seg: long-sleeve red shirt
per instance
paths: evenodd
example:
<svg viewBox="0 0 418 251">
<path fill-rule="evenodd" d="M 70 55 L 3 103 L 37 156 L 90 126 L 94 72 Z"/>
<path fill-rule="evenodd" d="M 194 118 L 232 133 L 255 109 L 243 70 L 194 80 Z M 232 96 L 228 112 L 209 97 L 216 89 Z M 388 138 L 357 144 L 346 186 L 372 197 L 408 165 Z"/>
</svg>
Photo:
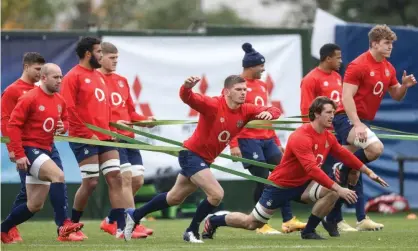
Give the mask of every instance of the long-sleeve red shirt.
<svg viewBox="0 0 418 251">
<path fill-rule="evenodd" d="M 329 98 L 335 102 L 338 106 L 342 101 L 342 83 L 340 74 L 334 71 L 328 74 L 317 67 L 311 71 L 302 79 L 301 84 L 301 101 L 300 105 L 301 115 L 308 115 L 310 106 L 315 98 L 319 96 L 325 96 Z M 309 122 L 309 117 L 305 117 L 301 119 L 305 122 Z"/>
<path fill-rule="evenodd" d="M 105 74 L 104 75 L 110 94 L 110 101 L 112 114 L 111 118 L 112 122 L 117 122 L 118 120 L 133 121 L 131 122 L 138 121 L 147 120 L 148 117 L 138 114 L 135 110 L 135 106 L 130 93 L 130 87 L 128 83 L 127 79 L 115 73 Z M 122 134 L 129 137 L 134 138 L 134 133 L 128 131 L 122 130 L 118 130 L 118 133 Z"/>
<path fill-rule="evenodd" d="M 237 135 L 250 120 L 256 120 L 255 116 L 264 111 L 269 111 L 275 120 L 282 114 L 278 108 L 272 107 L 259 106 L 247 103 L 243 104 L 238 109 L 230 109 L 227 104 L 224 96 L 214 97 L 210 97 L 195 93 L 189 88 L 182 86 L 180 90 L 180 96 L 183 102 L 187 104 L 193 109 L 200 113 L 197 127 L 192 136 L 184 142 L 184 146 L 191 151 L 197 154 L 207 162 L 212 163 L 217 156 L 221 153 L 235 135 Z"/>
<path fill-rule="evenodd" d="M 268 102 L 268 92 L 266 83 L 260 80 L 256 79 L 246 79 L 247 88 L 246 101 L 244 102 L 254 104 L 260 106 L 266 106 Z M 230 147 L 238 147 L 238 138 L 257 139 L 268 139 L 273 138 L 278 146 L 282 145 L 281 144 L 274 130 L 249 128 L 244 128 L 241 132 L 230 141 Z M 271 123 L 266 123 L 265 126 L 271 126 Z"/>
<path fill-rule="evenodd" d="M 6 88 L 2 94 L 1 99 L 1 132 L 3 136 L 8 136 L 7 129 L 7 125 L 10 119 L 10 116 L 17 103 L 19 98 L 24 94 L 36 87 L 34 84 L 27 83 L 20 78 Z M 8 143 L 7 148 L 9 152 L 12 152 Z"/>
<path fill-rule="evenodd" d="M 112 137 L 96 132 L 92 131 L 86 127 L 85 122 L 102 128 L 107 130 L 111 130 L 109 124 L 111 120 L 111 108 L 108 100 L 109 98 L 109 92 L 106 83 L 102 74 L 96 70 L 92 70 L 85 68 L 80 65 L 76 65 L 67 73 L 63 79 L 60 93 L 64 98 L 67 104 L 69 117 L 69 122 L 70 126 L 69 131 L 69 135 L 75 137 L 90 138 L 95 134 L 101 140 L 108 140 Z"/>
<path fill-rule="evenodd" d="M 64 130 L 68 130 L 68 120 L 66 104 L 63 98 L 57 93 L 50 95 L 46 94 L 41 88 L 34 88 L 20 98 L 16 106 L 12 112 L 10 120 L 7 125 L 7 129 L 10 140 L 10 147 L 15 154 L 16 160 L 25 156 L 23 146 L 30 146 L 50 151 L 58 121 L 61 120 L 64 124 Z"/>
<path fill-rule="evenodd" d="M 356 106 L 358 116 L 360 119 L 373 120 L 381 104 L 383 98 L 389 88 L 397 84 L 396 71 L 392 64 L 385 59 L 378 63 L 373 57 L 369 50 L 356 58 L 347 67 L 344 77 L 344 83 L 346 83 L 358 86 L 358 89 L 353 98 Z M 342 102 L 337 109 L 337 112 L 345 111 Z"/>
<path fill-rule="evenodd" d="M 329 153 L 349 167 L 357 170 L 361 168 L 363 163 L 349 151 L 340 145 L 334 135 L 326 129 L 321 134 L 315 131 L 311 124 L 304 124 L 292 133 L 289 137 L 287 146 L 281 163 L 273 170 L 268 179 L 272 181 L 276 184 L 283 187 L 297 187 L 302 185 L 310 180 L 314 180 L 326 188 L 330 189 L 334 183 L 320 168 Z"/>
</svg>

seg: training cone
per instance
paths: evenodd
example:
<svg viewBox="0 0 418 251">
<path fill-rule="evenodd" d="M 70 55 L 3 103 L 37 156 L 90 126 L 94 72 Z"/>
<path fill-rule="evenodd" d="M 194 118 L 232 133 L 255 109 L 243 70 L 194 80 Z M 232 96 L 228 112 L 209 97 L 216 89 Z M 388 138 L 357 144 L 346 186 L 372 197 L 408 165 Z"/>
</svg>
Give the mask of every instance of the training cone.
<svg viewBox="0 0 418 251">
<path fill-rule="evenodd" d="M 417 215 L 413 213 L 411 213 L 407 215 L 407 219 L 412 220 L 413 220 L 417 219 Z"/>
</svg>

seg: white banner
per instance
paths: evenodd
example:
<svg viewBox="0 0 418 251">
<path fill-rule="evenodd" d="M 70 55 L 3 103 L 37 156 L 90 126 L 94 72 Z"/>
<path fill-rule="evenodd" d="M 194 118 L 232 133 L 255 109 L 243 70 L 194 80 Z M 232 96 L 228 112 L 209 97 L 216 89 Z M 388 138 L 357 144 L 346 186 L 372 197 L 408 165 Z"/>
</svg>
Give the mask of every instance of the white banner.
<svg viewBox="0 0 418 251">
<path fill-rule="evenodd" d="M 127 78 L 130 84 L 133 99 L 137 101 L 137 110 L 147 115 L 152 115 L 159 119 L 197 119 L 196 115 L 179 97 L 179 90 L 185 79 L 190 75 L 198 76 L 204 79 L 195 87 L 195 91 L 211 96 L 218 96 L 221 92 L 224 80 L 228 75 L 241 73 L 244 51 L 240 48 L 243 43 L 248 42 L 266 58 L 266 71 L 262 77 L 272 88 L 270 99 L 274 105 L 280 105 L 284 111 L 286 116 L 300 115 L 300 83 L 302 75 L 301 39 L 299 35 L 269 35 L 267 36 L 237 36 L 215 37 L 127 37 L 107 36 L 103 37 L 103 41 L 110 42 L 117 46 L 119 53 L 118 73 Z M 164 154 L 142 151 L 146 177 L 153 176 L 158 168 L 172 167 L 179 170 L 179 165 L 176 158 Z M 182 126 L 160 126 L 149 131 L 161 136 L 180 141 L 187 139 L 193 131 L 194 127 L 190 125 Z M 244 171 L 241 164 L 217 157 L 215 164 Z M 219 179 L 241 179 L 238 177 L 214 170 L 215 176 Z M 288 134 L 279 132 L 280 138 L 284 144 Z M 160 142 L 149 141 L 153 144 L 166 145 Z M 229 147 L 224 152 L 229 153 Z"/>
</svg>

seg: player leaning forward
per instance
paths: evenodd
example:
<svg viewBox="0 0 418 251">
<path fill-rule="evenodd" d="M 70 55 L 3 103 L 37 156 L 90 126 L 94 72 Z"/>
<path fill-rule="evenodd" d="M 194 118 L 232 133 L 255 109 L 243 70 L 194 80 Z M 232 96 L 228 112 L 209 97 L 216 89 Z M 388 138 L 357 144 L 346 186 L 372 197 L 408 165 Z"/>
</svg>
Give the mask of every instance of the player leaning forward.
<svg viewBox="0 0 418 251">
<path fill-rule="evenodd" d="M 195 93 L 191 90 L 199 81 L 199 77 L 189 77 L 181 87 L 180 94 L 182 101 L 200 113 L 198 124 L 196 129 L 192 136 L 184 142 L 185 150 L 179 152 L 179 162 L 181 169 L 174 186 L 168 193 L 163 193 L 156 196 L 149 202 L 139 209 L 126 209 L 126 216 L 125 239 L 129 240 L 135 226 L 143 217 L 149 213 L 180 204 L 191 194 L 200 187 L 208 197 L 200 203 L 190 225 L 186 230 L 183 236 L 184 241 L 195 243 L 203 243 L 200 239 L 198 231 L 201 221 L 219 205 L 223 198 L 224 191 L 208 167 L 214 162 L 214 160 L 225 148 L 230 140 L 240 132 L 248 121 L 259 119 L 265 120 L 276 119 L 281 115 L 280 109 L 273 107 L 258 106 L 245 102 L 247 85 L 244 78 L 236 75 L 231 75 L 224 80 L 224 95 L 217 97 L 209 97 Z"/>
<path fill-rule="evenodd" d="M 349 151 L 340 145 L 333 134 L 326 129 L 330 127 L 335 113 L 335 103 L 327 97 L 319 97 L 314 100 L 309 109 L 309 118 L 311 122 L 302 126 L 290 135 L 286 149 L 282 160 L 269 177 L 277 186 L 266 186 L 260 199 L 251 214 L 247 215 L 236 212 L 218 216 L 214 215 L 209 217 L 205 222 L 204 230 L 202 234 L 203 238 L 213 238 L 216 229 L 221 226 L 227 226 L 252 230 L 258 228 L 267 222 L 273 215 L 276 210 L 291 200 L 306 203 L 313 203 L 314 205 L 306 227 L 301 233 L 302 239 L 324 239 L 316 233 L 315 228 L 329 212 L 339 197 L 344 199 L 351 203 L 356 202 L 357 197 L 355 192 L 340 186 L 329 178 L 320 168 L 329 153 L 341 160 L 348 166 L 367 174 L 370 178 L 384 186 L 388 184 L 370 170 Z"/>
</svg>

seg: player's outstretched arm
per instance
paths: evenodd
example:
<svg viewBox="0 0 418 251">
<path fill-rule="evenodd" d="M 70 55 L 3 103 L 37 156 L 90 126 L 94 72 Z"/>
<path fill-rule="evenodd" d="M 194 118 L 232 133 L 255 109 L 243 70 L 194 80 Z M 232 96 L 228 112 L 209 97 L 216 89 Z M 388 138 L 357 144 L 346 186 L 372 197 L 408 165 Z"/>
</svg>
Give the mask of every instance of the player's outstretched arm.
<svg viewBox="0 0 418 251">
<path fill-rule="evenodd" d="M 180 90 L 180 97 L 183 102 L 187 104 L 193 109 L 197 111 L 202 114 L 210 114 L 216 112 L 218 108 L 218 100 L 214 98 L 196 93 L 192 92 L 192 88 L 200 81 L 200 77 L 191 76 L 186 79 Z"/>
<path fill-rule="evenodd" d="M 417 81 L 414 75 L 412 74 L 407 75 L 406 71 L 403 72 L 402 80 L 402 84 L 401 84 L 397 82 L 395 73 L 391 74 L 394 76 L 392 76 L 391 85 L 389 89 L 389 93 L 394 100 L 399 101 L 403 100 L 405 96 L 408 89 L 409 88 L 417 84 Z"/>
</svg>

